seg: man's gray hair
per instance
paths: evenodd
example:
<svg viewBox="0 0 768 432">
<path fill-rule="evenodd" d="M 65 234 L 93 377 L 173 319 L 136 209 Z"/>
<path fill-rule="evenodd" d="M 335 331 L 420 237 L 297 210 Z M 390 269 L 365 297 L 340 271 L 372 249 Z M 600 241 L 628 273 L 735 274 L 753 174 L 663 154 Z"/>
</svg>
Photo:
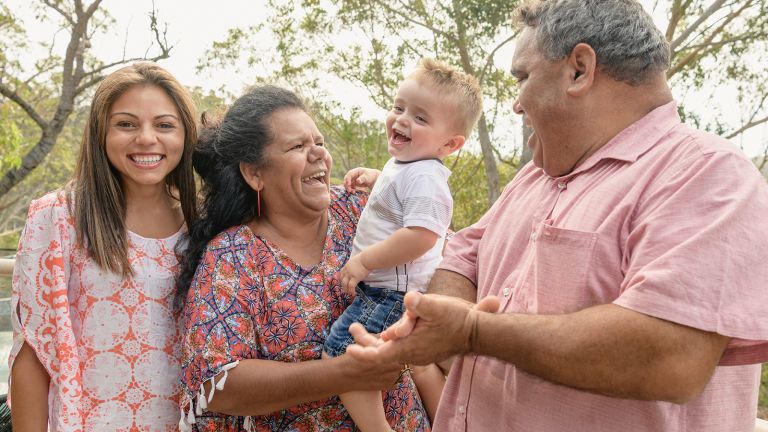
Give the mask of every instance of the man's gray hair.
<svg viewBox="0 0 768 432">
<path fill-rule="evenodd" d="M 670 60 L 670 48 L 668 42 L 638 1 L 632 0 L 528 0 L 518 7 L 515 18 L 518 23 L 534 28 L 537 45 L 546 59 L 553 60 L 560 60 L 568 57 L 575 46 L 580 43 L 586 43 L 594 49 L 600 69 L 614 79 L 634 85 L 642 84 L 655 75 L 669 68 Z"/>
</svg>

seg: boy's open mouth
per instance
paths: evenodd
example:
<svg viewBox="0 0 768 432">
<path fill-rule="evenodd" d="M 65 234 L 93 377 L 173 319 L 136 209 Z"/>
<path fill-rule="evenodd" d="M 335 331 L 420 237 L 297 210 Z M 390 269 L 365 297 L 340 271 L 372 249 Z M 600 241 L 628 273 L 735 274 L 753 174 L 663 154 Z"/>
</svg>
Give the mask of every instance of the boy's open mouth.
<svg viewBox="0 0 768 432">
<path fill-rule="evenodd" d="M 393 143 L 397 144 L 401 144 L 406 143 L 411 141 L 411 138 L 408 137 L 401 133 L 396 130 L 393 130 L 392 139 Z"/>
</svg>

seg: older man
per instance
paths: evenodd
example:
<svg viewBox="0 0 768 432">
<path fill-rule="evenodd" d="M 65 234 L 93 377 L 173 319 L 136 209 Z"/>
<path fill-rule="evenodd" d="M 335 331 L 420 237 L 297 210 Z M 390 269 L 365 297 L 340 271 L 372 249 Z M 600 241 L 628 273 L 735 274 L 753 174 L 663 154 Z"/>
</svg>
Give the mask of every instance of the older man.
<svg viewBox="0 0 768 432">
<path fill-rule="evenodd" d="M 383 345 L 357 327 L 354 331 L 360 345 L 349 349 L 354 355 L 374 361 L 429 363 L 457 354 L 433 428 L 437 431 L 750 431 L 754 425 L 761 365 L 768 357 L 768 187 L 751 162 L 727 141 L 682 125 L 664 74 L 669 62 L 669 45 L 640 5 L 634 0 L 552 0 L 526 3 L 516 14 L 523 27 L 511 68 L 521 85 L 514 109 L 534 131 L 528 143 L 533 152 L 533 163 L 523 167 L 494 206 L 476 224 L 458 233 L 450 243 L 428 292 L 452 297 L 412 294 L 406 298 L 410 319 L 385 332 Z"/>
</svg>

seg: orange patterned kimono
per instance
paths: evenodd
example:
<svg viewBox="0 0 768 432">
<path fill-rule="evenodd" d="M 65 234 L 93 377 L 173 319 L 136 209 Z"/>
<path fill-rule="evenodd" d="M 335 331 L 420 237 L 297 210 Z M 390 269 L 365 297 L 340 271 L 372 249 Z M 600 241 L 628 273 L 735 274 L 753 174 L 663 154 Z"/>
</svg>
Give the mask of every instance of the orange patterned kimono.
<svg viewBox="0 0 768 432">
<path fill-rule="evenodd" d="M 12 297 L 14 342 L 9 361 L 10 367 L 23 343 L 28 343 L 50 375 L 49 402 L 50 431 L 170 431 L 178 429 L 180 387 L 179 383 L 180 353 L 178 314 L 173 311 L 174 286 L 178 263 L 174 248 L 186 228 L 165 239 L 148 239 L 129 232 L 129 259 L 134 275 L 126 278 L 104 270 L 88 257 L 83 249 L 75 246 L 74 220 L 68 210 L 65 193 L 59 190 L 31 203 L 26 225 L 19 246 L 14 272 Z"/>
</svg>

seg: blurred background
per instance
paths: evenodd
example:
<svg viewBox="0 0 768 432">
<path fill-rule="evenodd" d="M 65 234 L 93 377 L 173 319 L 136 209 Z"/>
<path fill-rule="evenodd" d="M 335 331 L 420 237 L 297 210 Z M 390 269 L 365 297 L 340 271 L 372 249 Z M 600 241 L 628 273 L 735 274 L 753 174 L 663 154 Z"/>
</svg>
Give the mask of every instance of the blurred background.
<svg viewBox="0 0 768 432">
<path fill-rule="evenodd" d="M 509 23 L 516 0 L 221 0 L 213 3 L 196 0 L 34 0 L 1 0 L 0 5 L 0 258 L 13 257 L 30 200 L 65 184 L 72 174 L 90 98 L 99 81 L 113 70 L 142 58 L 159 62 L 191 90 L 201 111 L 219 112 L 248 86 L 268 82 L 291 88 L 306 97 L 335 161 L 333 176 L 338 182 L 347 170 L 356 166 L 382 167 L 387 158 L 383 122 L 399 79 L 423 56 L 438 58 L 478 77 L 485 91 L 485 111 L 467 147 L 447 161 L 455 204 L 453 228 L 458 230 L 477 220 L 497 198 L 505 185 L 530 158 L 523 144 L 529 133 L 510 109 L 518 88 L 508 72 L 517 32 Z M 672 66 L 667 74 L 684 121 L 727 138 L 743 150 L 765 177 L 768 173 L 768 0 L 642 0 L 672 46 Z M 0 393 L 6 392 L 7 356 L 10 345 L 10 276 L 0 274 Z M 768 392 L 761 388 L 761 417 L 768 415 Z"/>
</svg>

